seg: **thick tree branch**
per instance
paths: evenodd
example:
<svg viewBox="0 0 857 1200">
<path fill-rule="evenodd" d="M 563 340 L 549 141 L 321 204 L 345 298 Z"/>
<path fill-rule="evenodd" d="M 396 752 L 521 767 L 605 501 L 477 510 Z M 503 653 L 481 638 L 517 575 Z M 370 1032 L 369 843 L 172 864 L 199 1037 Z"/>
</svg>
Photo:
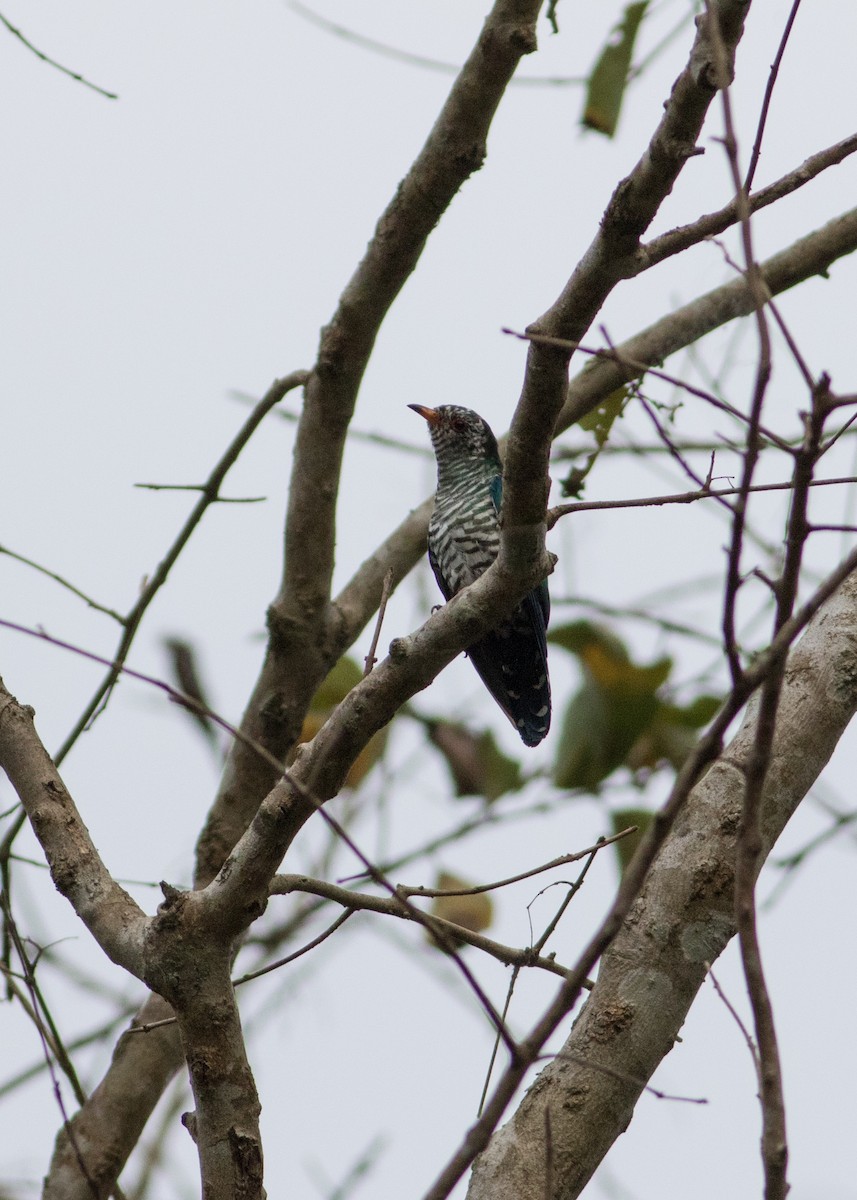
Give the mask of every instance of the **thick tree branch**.
<svg viewBox="0 0 857 1200">
<path fill-rule="evenodd" d="M 381 218 L 365 255 L 343 293 L 331 323 L 324 329 L 297 431 L 286 525 L 284 571 L 281 587 L 269 613 L 270 641 L 266 660 L 242 721 L 243 732 L 281 759 L 296 740 L 311 696 L 349 642 L 342 632 L 347 607 L 328 603 L 335 536 L 335 513 L 342 454 L 361 379 L 383 318 L 417 263 L 428 238 L 465 180 L 482 165 L 490 123 L 521 56 L 535 49 L 535 23 L 542 0 L 497 0 L 424 146 Z M 232 748 L 220 791 L 198 845 L 197 881 L 206 882 L 215 874 L 275 778 L 265 763 L 238 743 Z M 405 571 L 388 561 L 381 572 L 373 607 L 377 607 L 383 575 L 392 566 L 395 586 Z M 372 569 L 362 575 L 362 584 L 375 588 Z"/>
<path fill-rule="evenodd" d="M 196 892 L 183 892 L 164 886 L 165 900 L 149 927 L 147 941 L 148 983 L 171 1003 L 176 1014 L 196 1108 L 184 1121 L 198 1148 L 203 1196 L 208 1200 L 233 1200 L 237 1195 L 250 1200 L 263 1200 L 262 1153 L 258 1122 L 260 1106 L 246 1051 L 230 970 L 233 957 L 231 939 L 210 922 L 210 909 Z"/>
<path fill-rule="evenodd" d="M 417 263 L 428 238 L 463 183 L 485 160 L 487 134 L 496 109 L 522 56 L 536 49 L 535 23 L 542 0 L 497 0 L 426 142 L 383 215 L 363 259 L 343 293 L 335 315 L 322 334 L 317 362 L 310 380 L 297 433 L 287 519 L 285 569 L 281 593 L 275 605 L 278 617 L 311 628 L 323 615 L 328 601 L 333 562 L 335 512 L 342 453 L 360 382 L 383 318 Z"/>
<path fill-rule="evenodd" d="M 143 1037 L 136 1037 L 126 1030 L 116 1045 L 109 1070 L 71 1123 L 74 1140 L 98 1189 L 98 1197 L 107 1200 L 131 1149 L 136 1146 L 154 1108 L 182 1060 L 182 1049 L 177 1024 L 171 1023 Z M 82 1174 L 72 1141 L 64 1129 L 58 1134 L 43 1192 L 43 1200 L 93 1200 L 92 1191 Z M 130 1026 L 154 1024 L 175 1016 L 172 1009 L 160 996 L 151 993 Z"/>
<path fill-rule="evenodd" d="M 628 177 L 619 184 L 607 206 L 596 235 L 556 302 L 529 328 L 532 332 L 579 342 L 616 284 L 631 273 L 641 238 L 669 194 L 686 162 L 697 153 L 696 143 L 710 105 L 718 89 L 717 52 L 719 43 L 712 33 L 718 28 L 731 67 L 750 0 L 716 0 L 697 19 L 697 34 L 685 69 L 675 82 L 663 116 L 645 152 Z M 506 469 L 510 477 L 504 488 L 504 512 L 516 525 L 542 522 L 547 504 L 549 443 L 566 399 L 568 352 L 533 343 L 529 348 L 524 385 L 507 444 Z M 544 483 L 541 489 L 522 491 L 519 481 L 528 478 L 527 472 Z"/>
<path fill-rule="evenodd" d="M 376 731 L 383 727 L 406 701 L 426 686 L 456 655 L 494 625 L 550 570 L 550 562 L 541 556 L 538 530 L 506 530 L 498 559 L 482 577 L 451 600 L 411 636 L 393 641 L 388 656 L 347 695 L 312 741 L 302 746 L 287 776 L 274 786 L 215 880 L 202 895 L 214 912 L 239 913 L 265 903 L 270 881 L 294 837 L 317 808 L 340 791 L 351 764 Z"/>
<path fill-rule="evenodd" d="M 281 759 L 297 737 L 310 698 L 343 649 L 340 611 L 329 608 L 329 587 L 333 561 L 334 515 L 343 444 L 362 375 L 383 317 L 418 260 L 426 240 L 464 180 L 481 165 L 490 121 L 520 57 L 535 48 L 534 24 L 542 0 L 497 0 L 427 143 L 381 220 L 365 257 L 345 291 L 333 320 L 323 333 L 317 362 L 309 382 L 297 437 L 286 530 L 286 555 L 283 583 L 270 615 L 271 636 L 266 660 L 242 721 L 242 732 Z M 203 886 L 214 877 L 276 777 L 269 764 L 240 741 L 233 744 L 218 794 L 197 846 L 196 885 Z M 76 1134 L 101 1140 L 98 1114 L 85 1106 L 75 1119 Z M 117 1105 L 124 1103 L 124 1082 L 108 1073 L 100 1093 L 113 1093 Z M 165 1057 L 158 1074 L 176 1067 L 175 1038 L 163 1043 Z M 91 1200 L 83 1177 L 65 1193 L 65 1200 Z M 113 1141 L 116 1173 L 134 1143 Z M 125 1066 L 135 1056 L 136 1043 L 126 1049 Z"/>
<path fill-rule="evenodd" d="M 635 275 L 709 238 L 715 237 L 736 224 L 740 220 L 737 201 L 734 199 L 720 210 L 703 216 L 691 223 L 672 230 L 641 246 L 636 257 Z M 749 210 L 752 215 L 795 191 L 832 166 L 838 165 L 857 150 L 857 133 L 807 158 L 800 166 L 748 197 Z"/>
<path fill-rule="evenodd" d="M 749 315 L 754 309 L 753 295 L 745 280 L 740 278 L 713 290 L 673 312 L 617 347 L 615 360 L 603 359 L 590 361 L 571 383 L 566 401 L 557 423 L 557 433 L 570 427 L 591 411 L 618 387 L 628 382 L 630 372 L 622 367 L 622 361 L 635 361 L 657 367 L 669 356 L 701 339 L 705 335 L 737 318 Z M 762 279 L 772 295 L 777 295 L 815 276 L 824 276 L 833 263 L 857 250 L 857 207 L 846 212 L 759 264 Z"/>
<path fill-rule="evenodd" d="M 17 794 L 45 852 L 53 881 L 58 891 L 69 900 L 78 915 L 110 958 L 140 979 L 143 975 L 143 939 L 147 918 L 137 904 L 112 878 L 101 860 L 75 805 L 34 728 L 32 709 L 19 704 L 0 681 L 0 762 Z"/>
<path fill-rule="evenodd" d="M 630 377 L 627 363 L 641 363 L 638 377 L 644 374 L 643 366 L 658 366 L 673 354 L 733 320 L 748 315 L 753 309 L 752 298 L 742 278 L 704 294 L 615 347 L 615 356 L 593 359 L 570 381 L 566 400 L 555 427 L 558 435 L 595 408 Z M 430 498 L 407 516 L 345 586 L 335 602 L 341 618 L 336 642 L 344 653 L 375 613 L 385 570 L 392 565 L 396 585 L 424 555 L 427 522 L 433 505 Z M 761 264 L 762 277 L 772 294 L 777 295 L 812 277 L 825 274 L 833 263 L 857 250 L 857 209 L 853 209 L 799 240 Z"/>
<path fill-rule="evenodd" d="M 632 1062 L 634 1074 L 647 1081 L 674 1042 L 708 967 L 734 934 L 734 868 L 737 836 L 744 797 L 746 766 L 755 738 L 758 703 L 752 702 L 737 736 L 694 788 L 689 801 L 669 835 L 627 922 L 602 958 L 596 985 L 562 1052 L 621 1072 Z M 550 1110 L 556 1144 L 564 1148 L 554 1161 L 553 1197 L 571 1200 L 580 1192 L 618 1135 L 626 1128 L 641 1090 L 640 1086 L 559 1058 L 540 1075 L 510 1122 L 494 1138 L 474 1169 L 469 1200 L 540 1200 L 544 1199 L 542 1134 L 545 1108 Z M 789 655 L 770 770 L 765 785 L 761 817 L 762 861 L 826 763 L 857 708 L 857 578 L 853 572 L 813 619 L 803 639 Z"/>
</svg>

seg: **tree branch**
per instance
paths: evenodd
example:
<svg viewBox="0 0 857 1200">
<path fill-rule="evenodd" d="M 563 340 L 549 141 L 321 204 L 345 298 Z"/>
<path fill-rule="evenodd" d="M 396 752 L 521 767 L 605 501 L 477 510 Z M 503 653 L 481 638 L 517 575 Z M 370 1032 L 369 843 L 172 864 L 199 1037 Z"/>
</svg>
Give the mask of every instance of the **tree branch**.
<svg viewBox="0 0 857 1200">
<path fill-rule="evenodd" d="M 598 406 L 630 377 L 628 364 L 639 364 L 638 379 L 648 367 L 658 367 L 664 360 L 731 321 L 749 314 L 753 309 L 752 299 L 743 278 L 714 289 L 660 319 L 655 323 L 614 348 L 614 355 L 592 360 L 572 379 L 556 425 L 557 436 Z M 394 588 L 425 554 L 426 530 L 433 502 L 431 497 L 406 517 L 347 583 L 334 602 L 339 618 L 336 644 L 342 653 L 356 638 L 374 614 L 383 578 L 388 566 L 394 567 Z M 857 250 L 857 207 L 836 218 L 760 264 L 761 274 L 770 292 L 775 296 L 817 275 L 824 276 L 833 263 Z"/>
<path fill-rule="evenodd" d="M 306 876 L 296 875 L 276 875 L 271 882 L 271 894 L 290 894 L 296 891 L 318 896 L 332 901 L 351 911 L 368 911 L 422 924 L 413 910 L 396 897 L 383 897 L 358 892 Z M 566 969 L 552 957 L 543 957 L 529 948 L 517 948 L 506 945 L 433 914 L 429 928 L 436 926 L 449 935 L 454 942 L 463 942 L 480 950 L 508 966 L 534 967 L 565 977 Z"/>
<path fill-rule="evenodd" d="M 637 274 L 703 241 L 716 236 L 735 225 L 740 220 L 737 201 L 734 199 L 718 211 L 702 216 L 695 221 L 667 232 L 641 247 L 637 255 Z M 826 149 L 808 157 L 800 166 L 748 197 L 749 211 L 753 214 L 789 195 L 815 178 L 826 169 L 839 164 L 857 150 L 857 134 L 853 134 Z"/>
<path fill-rule="evenodd" d="M 648 1081 L 676 1038 L 708 968 L 734 934 L 734 860 L 745 786 L 745 769 L 756 734 L 758 701 L 752 702 L 736 737 L 697 783 L 648 876 L 632 915 L 602 958 L 596 985 L 562 1052 L 620 1071 L 631 1061 L 640 1078 Z M 824 766 L 857 708 L 857 579 L 853 555 L 835 575 L 847 574 L 839 589 L 815 615 L 805 635 L 790 654 L 781 701 L 770 772 L 765 783 L 761 816 L 762 848 L 760 864 Z M 570 1200 L 580 1192 L 615 1139 L 627 1126 L 642 1087 L 559 1059 L 543 1071 L 510 1122 L 494 1138 L 473 1171 L 469 1200 L 522 1200 L 542 1196 L 535 1146 L 541 1135 L 544 1109 L 549 1106 L 556 1139 L 564 1148 L 552 1195 Z"/>
<path fill-rule="evenodd" d="M 139 978 L 143 976 L 143 939 L 147 918 L 137 904 L 112 878 L 101 860 L 75 805 L 34 728 L 32 709 L 19 704 L 0 679 L 0 762 L 19 798 L 46 855 L 54 884 L 59 892 L 69 900 L 75 911 L 111 959 Z"/>
</svg>

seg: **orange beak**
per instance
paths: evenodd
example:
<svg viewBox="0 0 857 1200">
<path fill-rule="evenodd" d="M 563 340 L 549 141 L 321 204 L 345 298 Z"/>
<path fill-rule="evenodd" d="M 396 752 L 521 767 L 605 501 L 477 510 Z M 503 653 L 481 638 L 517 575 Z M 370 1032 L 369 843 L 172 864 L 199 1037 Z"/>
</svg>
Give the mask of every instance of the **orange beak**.
<svg viewBox="0 0 857 1200">
<path fill-rule="evenodd" d="M 441 419 L 438 413 L 435 409 L 414 404 L 409 404 L 408 407 L 422 417 L 431 425 L 435 425 L 439 423 Z"/>
</svg>

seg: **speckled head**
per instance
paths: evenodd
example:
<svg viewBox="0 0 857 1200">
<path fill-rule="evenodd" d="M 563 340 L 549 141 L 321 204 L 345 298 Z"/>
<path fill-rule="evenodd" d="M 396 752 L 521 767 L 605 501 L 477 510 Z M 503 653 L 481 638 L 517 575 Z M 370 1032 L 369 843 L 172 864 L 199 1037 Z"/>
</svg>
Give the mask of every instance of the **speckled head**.
<svg viewBox="0 0 857 1200">
<path fill-rule="evenodd" d="M 427 420 L 433 445 L 438 458 L 450 456 L 495 460 L 499 463 L 499 454 L 496 439 L 487 422 L 472 410 L 457 405 L 442 405 L 434 409 L 413 404 L 407 406 Z"/>
</svg>

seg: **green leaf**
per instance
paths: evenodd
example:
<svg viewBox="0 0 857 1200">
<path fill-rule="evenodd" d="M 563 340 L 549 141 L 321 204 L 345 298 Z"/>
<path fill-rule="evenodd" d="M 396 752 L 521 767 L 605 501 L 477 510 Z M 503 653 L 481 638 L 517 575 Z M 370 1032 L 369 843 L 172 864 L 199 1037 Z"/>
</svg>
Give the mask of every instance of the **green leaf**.
<svg viewBox="0 0 857 1200">
<path fill-rule="evenodd" d="M 721 707 L 722 701 L 719 697 L 702 694 L 685 707 L 662 702 L 649 728 L 629 752 L 627 762 L 633 771 L 654 770 L 664 762 L 668 762 L 678 771 L 697 743 L 696 730 L 708 724 Z"/>
<path fill-rule="evenodd" d="M 344 656 L 333 667 L 314 695 L 302 727 L 298 742 L 306 742 L 312 740 L 326 721 L 329 715 L 363 677 L 363 672 L 353 659 Z M 346 787 L 355 789 L 383 754 L 389 727 L 377 731 L 358 755 L 348 772 L 345 782 Z"/>
<path fill-rule="evenodd" d="M 585 458 L 582 465 L 573 467 L 561 482 L 562 496 L 567 497 L 579 497 L 585 480 L 592 469 L 600 453 L 607 441 L 613 424 L 617 418 L 621 416 L 630 394 L 630 389 L 625 385 L 621 385 L 600 404 L 578 422 L 582 429 L 594 434 L 596 446 Z"/>
<path fill-rule="evenodd" d="M 613 424 L 623 411 L 625 403 L 629 395 L 629 391 L 627 385 L 621 385 L 594 409 L 581 418 L 578 423 L 581 428 L 595 435 L 597 445 L 600 450 L 606 442 Z"/>
<path fill-rule="evenodd" d="M 585 620 L 581 620 L 553 629 L 549 635 L 549 641 L 577 655 L 586 673 L 602 688 L 633 696 L 653 693 L 667 680 L 672 668 L 672 659 L 665 657 L 648 666 L 639 666 L 633 663 L 626 648 L 619 638 L 606 628 Z"/>
<path fill-rule="evenodd" d="M 601 784 L 614 770 L 625 762 L 632 747 L 657 713 L 658 701 L 653 694 L 624 695 L 620 692 L 605 689 L 592 679 L 586 680 L 565 711 L 554 767 L 554 780 L 558 787 L 596 792 Z"/>
<path fill-rule="evenodd" d="M 647 665 L 634 664 L 625 645 L 609 629 L 584 619 L 555 628 L 549 635 L 550 642 L 576 655 L 583 668 L 583 684 L 566 709 L 554 764 L 554 780 L 557 786 L 597 792 L 602 782 L 621 765 L 626 767 L 635 775 L 648 773 L 668 762 L 677 770 L 691 753 L 697 741 L 696 731 L 710 722 L 721 706 L 721 698 L 703 693 L 685 706 L 674 705 L 657 694 L 670 677 L 673 661 L 666 656 Z"/>
<path fill-rule="evenodd" d="M 653 814 L 648 810 L 636 808 L 627 808 L 611 812 L 612 832 L 615 834 L 631 826 L 637 826 L 636 832 L 614 843 L 618 855 L 622 874 L 626 870 L 653 819 Z"/>
<path fill-rule="evenodd" d="M 702 694 L 686 706 L 664 705 L 664 717 L 669 723 L 695 729 L 701 728 L 708 724 L 722 707 L 723 699 L 718 696 L 707 694 Z"/>
<path fill-rule="evenodd" d="M 628 661 L 628 653 L 620 639 L 605 627 L 582 619 L 559 626 L 553 627 L 547 635 L 549 642 L 578 655 L 591 643 L 598 642 L 604 646 L 607 651 Z"/>
<path fill-rule="evenodd" d="M 353 659 L 345 656 L 336 663 L 313 697 L 310 708 L 313 712 L 329 714 L 363 678 L 363 672 Z"/>
<path fill-rule="evenodd" d="M 607 629 L 586 621 L 577 621 L 553 630 L 551 641 L 576 654 L 584 669 L 584 682 L 565 712 L 554 768 L 554 782 L 561 787 L 597 791 L 601 783 L 619 766 L 626 765 L 636 769 L 649 764 L 648 758 L 636 765 L 631 759 L 632 750 L 652 726 L 664 704 L 656 694 L 670 674 L 672 663 L 668 657 L 642 667 L 633 663 L 623 643 Z"/>
<path fill-rule="evenodd" d="M 610 137 L 615 135 L 626 87 L 637 34 L 648 5 L 648 0 L 643 0 L 626 5 L 623 18 L 611 32 L 610 40 L 603 50 L 589 78 L 582 124 L 586 127 Z"/>
</svg>

